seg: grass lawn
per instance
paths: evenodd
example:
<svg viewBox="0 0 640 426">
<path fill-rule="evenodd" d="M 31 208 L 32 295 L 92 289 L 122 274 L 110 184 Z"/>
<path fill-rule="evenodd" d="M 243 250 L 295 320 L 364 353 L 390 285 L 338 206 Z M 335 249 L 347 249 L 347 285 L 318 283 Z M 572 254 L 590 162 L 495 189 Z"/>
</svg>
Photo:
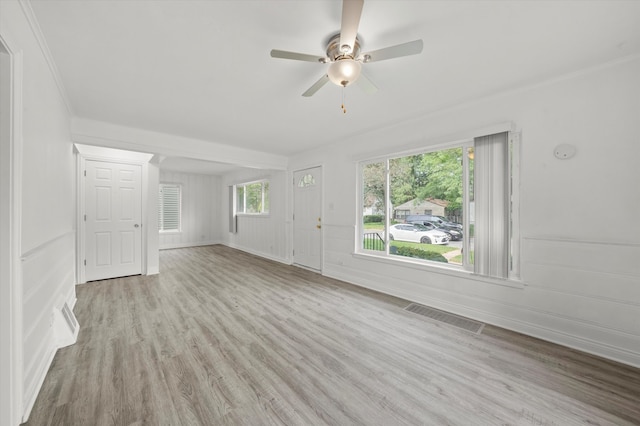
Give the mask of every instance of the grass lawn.
<svg viewBox="0 0 640 426">
<path fill-rule="evenodd" d="M 382 223 L 364 223 L 363 226 L 364 229 L 371 230 L 380 230 L 380 231 L 384 230 L 384 224 Z"/>
<path fill-rule="evenodd" d="M 450 262 L 453 263 L 457 263 L 462 264 L 462 255 L 458 255 L 450 259 Z M 474 259 L 474 253 L 472 250 L 471 255 L 471 262 L 473 265 Z"/>
</svg>

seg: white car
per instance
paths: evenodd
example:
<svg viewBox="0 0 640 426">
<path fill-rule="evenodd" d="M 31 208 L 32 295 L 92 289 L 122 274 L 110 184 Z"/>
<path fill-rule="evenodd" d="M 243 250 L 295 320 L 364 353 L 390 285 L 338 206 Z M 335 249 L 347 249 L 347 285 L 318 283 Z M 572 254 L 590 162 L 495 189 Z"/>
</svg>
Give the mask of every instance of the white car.
<svg viewBox="0 0 640 426">
<path fill-rule="evenodd" d="M 432 230 L 420 224 L 398 224 L 390 226 L 389 236 L 390 240 L 417 242 L 428 244 L 447 244 L 449 241 L 449 236 L 443 232 L 436 230 Z"/>
</svg>

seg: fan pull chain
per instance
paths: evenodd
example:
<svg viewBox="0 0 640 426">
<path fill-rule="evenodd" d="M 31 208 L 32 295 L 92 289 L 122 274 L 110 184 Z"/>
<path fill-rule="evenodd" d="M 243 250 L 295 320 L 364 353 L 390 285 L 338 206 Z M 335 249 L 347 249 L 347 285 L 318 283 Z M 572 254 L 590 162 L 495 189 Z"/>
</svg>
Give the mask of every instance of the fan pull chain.
<svg viewBox="0 0 640 426">
<path fill-rule="evenodd" d="M 342 101 L 341 108 L 343 112 L 343 114 L 346 114 L 346 109 L 344 103 L 344 91 L 345 87 L 343 85 L 342 92 Z"/>
</svg>

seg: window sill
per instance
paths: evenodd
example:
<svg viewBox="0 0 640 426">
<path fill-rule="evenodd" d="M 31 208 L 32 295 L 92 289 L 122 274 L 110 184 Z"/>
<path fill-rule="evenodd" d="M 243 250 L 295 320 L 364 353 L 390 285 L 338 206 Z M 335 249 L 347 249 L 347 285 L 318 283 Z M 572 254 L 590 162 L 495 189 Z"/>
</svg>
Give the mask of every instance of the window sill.
<svg viewBox="0 0 640 426">
<path fill-rule="evenodd" d="M 363 252 L 352 253 L 352 257 L 360 259 L 415 269 L 427 272 L 440 274 L 478 281 L 489 284 L 498 285 L 518 289 L 524 289 L 525 285 L 521 280 L 512 278 L 506 279 L 493 278 L 480 275 L 464 270 L 460 267 L 444 265 L 439 265 L 435 261 L 434 264 L 428 264 L 422 261 L 414 260 L 410 258 L 404 258 L 401 256 L 385 256 L 370 254 Z"/>
<path fill-rule="evenodd" d="M 180 230 L 160 230 L 159 233 L 164 235 L 171 234 L 180 234 L 183 232 Z"/>
<path fill-rule="evenodd" d="M 269 218 L 271 214 L 267 213 L 237 213 L 236 215 L 239 217 L 243 217 L 262 218 Z"/>
</svg>

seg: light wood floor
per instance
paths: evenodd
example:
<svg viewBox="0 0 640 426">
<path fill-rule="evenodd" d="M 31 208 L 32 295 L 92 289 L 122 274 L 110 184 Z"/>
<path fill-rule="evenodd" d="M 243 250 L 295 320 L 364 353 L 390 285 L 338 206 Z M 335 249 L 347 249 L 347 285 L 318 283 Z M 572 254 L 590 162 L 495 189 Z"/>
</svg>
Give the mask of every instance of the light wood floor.
<svg viewBox="0 0 640 426">
<path fill-rule="evenodd" d="M 108 280 L 78 286 L 75 311 L 82 327 L 77 344 L 58 351 L 27 425 L 407 425 L 613 425 L 640 424 L 640 370 L 489 326 L 478 336 L 403 310 L 409 302 L 368 291 L 297 268 L 282 265 L 221 246 L 161 251 L 161 275 Z"/>
</svg>

